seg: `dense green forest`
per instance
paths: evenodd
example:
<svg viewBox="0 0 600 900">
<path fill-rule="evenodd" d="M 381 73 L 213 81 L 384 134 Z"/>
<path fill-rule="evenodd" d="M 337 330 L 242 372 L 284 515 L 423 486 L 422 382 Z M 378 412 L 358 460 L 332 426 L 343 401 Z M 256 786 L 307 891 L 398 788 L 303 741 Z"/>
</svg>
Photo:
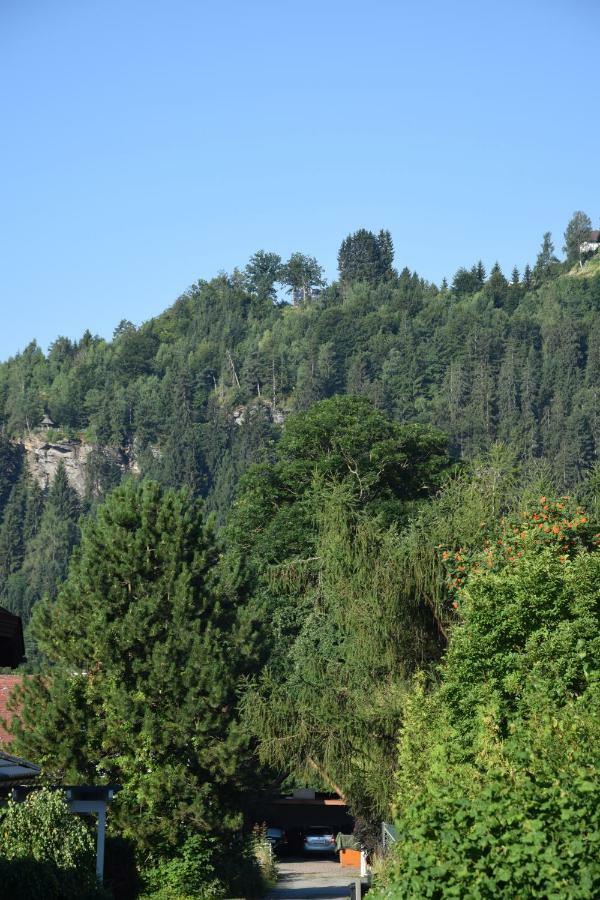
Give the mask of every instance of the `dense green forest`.
<svg viewBox="0 0 600 900">
<path fill-rule="evenodd" d="M 261 888 L 244 833 L 255 794 L 290 778 L 336 789 L 350 803 L 362 843 L 375 854 L 382 819 L 395 818 L 402 839 L 381 870 L 376 889 L 381 897 L 596 897 L 599 891 L 598 670 L 600 498 L 598 392 L 600 388 L 600 257 L 578 258 L 588 218 L 576 213 L 565 232 L 565 262 L 558 262 L 548 233 L 536 260 L 522 275 L 474 264 L 438 287 L 406 269 L 396 273 L 391 235 L 359 230 L 340 245 L 338 281 L 326 287 L 317 260 L 297 253 L 286 262 L 262 250 L 241 270 L 194 286 L 161 316 L 137 328 L 122 321 L 110 343 L 87 334 L 77 343 L 58 338 L 46 356 L 34 344 L 1 367 L 0 602 L 25 616 L 31 662 L 44 676 L 29 680 L 22 692 L 23 715 L 13 726 L 18 751 L 40 762 L 53 780 L 102 779 L 124 785 L 112 813 L 113 833 L 132 850 L 147 895 L 165 898 L 192 896 L 228 896 L 243 883 L 248 897 Z M 89 445 L 84 492 L 74 492 L 63 464 L 44 491 L 28 469 L 22 439 L 35 432 L 45 413 L 55 422 L 44 441 L 78 440 Z"/>
<path fill-rule="evenodd" d="M 270 459 L 285 416 L 338 393 L 364 397 L 394 421 L 430 424 L 447 434 L 452 455 L 472 460 L 499 440 L 529 466 L 546 460 L 560 489 L 573 487 L 596 462 L 600 440 L 598 391 L 600 383 L 600 272 L 597 259 L 579 260 L 578 246 L 590 219 L 576 213 L 565 234 L 566 261 L 559 263 L 548 233 L 533 266 L 505 277 L 496 264 L 487 276 L 482 263 L 458 270 L 451 283 L 437 287 L 405 268 L 396 273 L 391 235 L 361 230 L 347 237 L 339 249 L 339 280 L 326 288 L 317 260 L 296 252 L 285 264 L 276 253 L 257 252 L 244 269 L 193 285 L 168 311 L 138 328 L 123 320 L 110 343 L 87 333 L 78 341 L 58 337 L 45 355 L 35 343 L 0 366 L 0 517 L 0 601 L 25 614 L 46 590 L 54 591 L 75 538 L 72 525 L 52 549 L 39 538 L 47 556 L 44 564 L 34 542 L 45 501 L 28 478 L 18 442 L 49 414 L 56 427 L 47 437 L 83 440 L 93 445 L 85 466 L 86 495 L 79 499 L 85 512 L 121 480 L 128 466 L 168 487 L 187 486 L 223 523 L 241 475 L 251 463 Z"/>
</svg>

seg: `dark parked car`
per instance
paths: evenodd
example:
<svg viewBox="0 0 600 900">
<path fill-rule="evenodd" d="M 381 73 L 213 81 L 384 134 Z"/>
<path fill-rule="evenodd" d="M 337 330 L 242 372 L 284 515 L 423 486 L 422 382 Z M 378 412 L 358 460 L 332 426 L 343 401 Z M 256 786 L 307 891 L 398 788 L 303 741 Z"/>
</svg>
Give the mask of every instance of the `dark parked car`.
<svg viewBox="0 0 600 900">
<path fill-rule="evenodd" d="M 332 829 L 327 826 L 314 826 L 305 830 L 304 834 L 303 847 L 304 852 L 309 854 L 318 853 L 336 853 L 336 843 L 335 836 Z"/>
<path fill-rule="evenodd" d="M 287 851 L 288 847 L 288 838 L 286 832 L 281 827 L 275 826 L 268 826 L 266 830 L 266 839 L 271 845 L 274 852 L 281 853 Z"/>
</svg>

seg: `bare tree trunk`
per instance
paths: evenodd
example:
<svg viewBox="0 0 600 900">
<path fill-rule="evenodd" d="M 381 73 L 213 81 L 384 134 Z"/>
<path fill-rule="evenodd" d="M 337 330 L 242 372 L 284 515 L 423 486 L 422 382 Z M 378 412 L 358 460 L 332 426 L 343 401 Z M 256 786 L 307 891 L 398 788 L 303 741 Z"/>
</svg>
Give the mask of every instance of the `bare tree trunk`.
<svg viewBox="0 0 600 900">
<path fill-rule="evenodd" d="M 309 766 L 320 775 L 323 779 L 338 795 L 343 802 L 347 804 L 347 799 L 341 788 L 332 780 L 324 769 L 311 757 L 309 757 L 308 762 Z"/>
<path fill-rule="evenodd" d="M 232 356 L 228 349 L 226 352 L 229 362 L 231 366 L 235 382 L 238 388 L 242 388 L 241 387 L 237 374 Z"/>
</svg>

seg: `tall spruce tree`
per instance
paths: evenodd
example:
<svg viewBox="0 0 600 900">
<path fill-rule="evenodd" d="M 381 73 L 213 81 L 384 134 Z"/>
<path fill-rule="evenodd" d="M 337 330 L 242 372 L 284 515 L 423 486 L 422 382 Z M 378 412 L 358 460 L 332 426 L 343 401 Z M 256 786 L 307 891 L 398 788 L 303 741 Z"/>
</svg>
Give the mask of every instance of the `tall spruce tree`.
<svg viewBox="0 0 600 900">
<path fill-rule="evenodd" d="M 345 238 L 340 247 L 338 254 L 338 265 L 341 282 L 346 284 L 360 281 L 373 284 L 392 275 L 393 271 L 392 267 L 394 251 L 390 232 L 382 229 L 377 236 L 367 229 L 362 228 Z"/>
<path fill-rule="evenodd" d="M 236 642 L 234 606 L 219 587 L 216 577 L 217 552 L 210 529 L 203 522 L 200 507 L 184 492 L 163 491 L 158 484 L 129 482 L 117 489 L 84 528 L 82 542 L 55 602 L 45 601 L 36 608 L 33 629 L 41 650 L 54 667 L 41 679 L 28 680 L 22 691 L 23 713 L 14 726 L 16 750 L 40 762 L 51 776 L 75 781 L 104 780 L 123 785 L 113 812 L 120 832 L 132 838 L 144 854 L 160 853 L 191 830 L 224 829 L 238 824 L 239 792 L 246 755 L 244 742 L 237 730 L 234 716 L 236 679 L 244 661 L 253 658 L 250 646 Z"/>
<path fill-rule="evenodd" d="M 546 232 L 543 237 L 542 245 L 538 254 L 533 271 L 533 277 L 535 285 L 539 285 L 553 276 L 557 273 L 559 266 L 559 262 L 555 254 L 555 248 L 552 239 L 551 232 Z"/>
</svg>

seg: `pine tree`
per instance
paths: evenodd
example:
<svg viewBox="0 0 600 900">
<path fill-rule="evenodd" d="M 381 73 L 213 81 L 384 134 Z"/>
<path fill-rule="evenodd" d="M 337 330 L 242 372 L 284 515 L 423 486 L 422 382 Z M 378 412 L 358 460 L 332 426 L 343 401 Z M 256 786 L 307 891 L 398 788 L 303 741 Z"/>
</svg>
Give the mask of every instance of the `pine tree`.
<svg viewBox="0 0 600 900">
<path fill-rule="evenodd" d="M 531 268 L 529 264 L 526 264 L 523 275 L 523 284 L 526 290 L 530 290 L 532 286 L 533 276 Z"/>
<path fill-rule="evenodd" d="M 21 566 L 25 550 L 23 528 L 26 511 L 27 489 L 27 477 L 25 472 L 13 487 L 6 505 L 0 529 L 0 591 L 2 590 L 9 576 L 17 571 Z"/>
<path fill-rule="evenodd" d="M 69 482 L 65 465 L 63 460 L 60 460 L 48 493 L 48 505 L 52 506 L 59 517 L 63 519 L 69 519 L 75 521 L 79 514 L 79 499 L 77 493 L 71 486 Z"/>
<path fill-rule="evenodd" d="M 17 446 L 7 438 L 3 432 L 0 432 L 0 519 L 5 504 L 15 483 L 17 480 L 21 471 L 23 454 L 21 447 Z"/>
<path fill-rule="evenodd" d="M 476 267 L 473 267 L 470 271 L 461 266 L 455 274 L 452 285 L 452 290 L 457 296 L 461 296 L 473 293 L 478 290 L 480 285 Z"/>
<path fill-rule="evenodd" d="M 341 282 L 345 284 L 361 281 L 373 284 L 392 275 L 393 271 L 392 267 L 394 252 L 392 240 L 390 232 L 382 229 L 377 236 L 372 232 L 362 228 L 345 238 L 341 245 L 338 255 L 338 265 Z"/>
<path fill-rule="evenodd" d="M 550 231 L 546 232 L 543 237 L 542 245 L 533 270 L 533 279 L 536 285 L 540 285 L 545 281 L 552 277 L 557 273 L 559 264 L 557 257 L 555 255 L 555 250 Z"/>
<path fill-rule="evenodd" d="M 494 305 L 499 307 L 504 305 L 508 292 L 508 283 L 501 270 L 499 263 L 497 261 L 491 269 L 490 276 L 485 287 L 486 294 L 493 301 Z"/>
<path fill-rule="evenodd" d="M 14 726 L 17 750 L 40 762 L 54 778 L 113 781 L 124 786 L 113 811 L 121 833 L 132 838 L 143 852 L 150 853 L 178 841 L 186 830 L 225 829 L 238 823 L 238 801 L 246 750 L 234 721 L 236 677 L 252 661 L 252 638 L 235 637 L 233 606 L 216 581 L 217 553 L 210 529 L 203 524 L 200 508 L 184 493 L 165 492 L 155 483 L 129 482 L 114 491 L 85 528 L 81 545 L 55 602 L 44 601 L 35 611 L 33 631 L 53 669 L 41 680 L 31 680 L 23 687 L 23 714 Z"/>
<path fill-rule="evenodd" d="M 520 275 L 518 267 L 515 265 L 512 271 L 511 276 L 511 284 L 514 286 L 518 286 L 520 282 Z"/>
<path fill-rule="evenodd" d="M 394 250 L 392 237 L 390 231 L 386 229 L 382 229 L 379 233 L 377 239 L 379 254 L 380 277 L 385 278 L 392 274 L 393 270 Z"/>
</svg>

